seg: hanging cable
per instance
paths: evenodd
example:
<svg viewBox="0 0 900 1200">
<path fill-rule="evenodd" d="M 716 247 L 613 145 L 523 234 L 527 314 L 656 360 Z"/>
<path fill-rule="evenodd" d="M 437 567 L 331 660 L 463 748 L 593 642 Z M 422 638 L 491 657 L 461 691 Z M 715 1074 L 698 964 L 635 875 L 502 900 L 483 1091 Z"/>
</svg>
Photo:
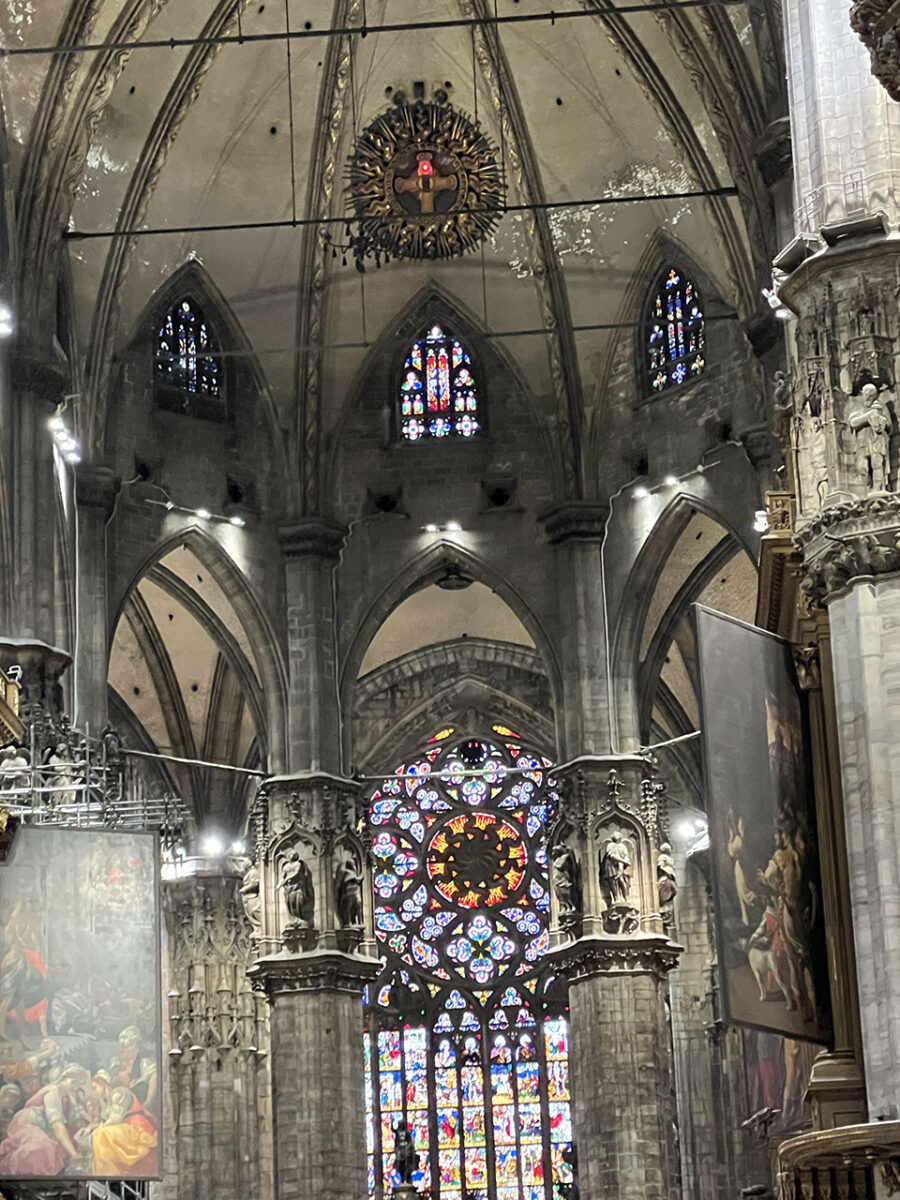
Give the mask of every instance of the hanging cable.
<svg viewBox="0 0 900 1200">
<path fill-rule="evenodd" d="M 290 161 L 292 205 L 292 219 L 296 223 L 297 215 L 296 170 L 295 155 L 294 112 L 292 74 L 290 27 L 288 0 L 284 0 L 286 40 L 287 76 L 287 85 L 289 113 Z"/>
</svg>

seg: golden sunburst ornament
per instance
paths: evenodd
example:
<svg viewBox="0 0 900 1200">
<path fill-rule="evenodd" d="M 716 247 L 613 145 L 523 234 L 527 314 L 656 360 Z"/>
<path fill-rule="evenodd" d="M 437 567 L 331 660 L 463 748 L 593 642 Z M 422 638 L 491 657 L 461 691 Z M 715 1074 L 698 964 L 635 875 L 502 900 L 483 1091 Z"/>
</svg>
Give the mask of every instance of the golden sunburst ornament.
<svg viewBox="0 0 900 1200">
<path fill-rule="evenodd" d="M 506 187 L 496 150 L 475 123 L 450 105 L 431 102 L 403 103 L 393 105 L 361 132 L 348 166 L 348 192 L 359 226 L 356 255 L 371 253 L 410 258 L 449 258 L 474 248 L 490 233 L 502 213 Z"/>
</svg>

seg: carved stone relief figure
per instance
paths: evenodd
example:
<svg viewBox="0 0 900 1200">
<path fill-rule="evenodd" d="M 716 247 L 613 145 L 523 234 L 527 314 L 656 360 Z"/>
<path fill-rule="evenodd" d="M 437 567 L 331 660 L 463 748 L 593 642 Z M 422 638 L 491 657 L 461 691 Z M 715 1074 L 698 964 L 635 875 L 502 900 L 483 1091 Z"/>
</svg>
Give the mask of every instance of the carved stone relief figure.
<svg viewBox="0 0 900 1200">
<path fill-rule="evenodd" d="M 261 922 L 260 875 L 256 864 L 251 864 L 244 874 L 240 888 L 240 893 L 245 914 L 252 927 L 254 934 L 260 930 Z"/>
<path fill-rule="evenodd" d="M 794 410 L 793 388 L 791 378 L 779 369 L 774 374 L 773 403 L 773 431 L 781 444 L 786 455 L 790 444 L 790 433 Z"/>
<path fill-rule="evenodd" d="M 355 856 L 350 852 L 347 857 L 340 861 L 335 869 L 334 887 L 335 911 L 341 928 L 361 928 L 363 924 L 363 873 Z"/>
<path fill-rule="evenodd" d="M 311 873 L 308 866 L 301 860 L 298 850 L 292 850 L 282 866 L 279 887 L 284 890 L 285 904 L 290 921 L 288 930 L 305 930 L 313 927 L 315 903 L 315 892 Z"/>
<path fill-rule="evenodd" d="M 829 479 L 825 427 L 819 416 L 796 416 L 794 422 L 793 448 L 802 506 L 805 511 L 821 509 L 826 497 Z"/>
<path fill-rule="evenodd" d="M 582 913 L 582 895 L 581 868 L 574 850 L 564 842 L 560 842 L 553 848 L 551 864 L 551 877 L 553 889 L 558 903 L 560 917 L 564 919 Z"/>
<path fill-rule="evenodd" d="M 609 907 L 628 903 L 631 887 L 632 863 L 630 850 L 623 834 L 616 832 L 603 844 L 600 853 L 600 883 L 604 898 Z"/>
<path fill-rule="evenodd" d="M 889 491 L 889 455 L 891 428 L 891 418 L 873 383 L 866 383 L 862 389 L 863 407 L 850 413 L 849 426 L 855 431 L 857 468 L 865 480 L 868 491 Z"/>
<path fill-rule="evenodd" d="M 657 882 L 660 910 L 666 926 L 671 926 L 674 922 L 674 902 L 678 888 L 675 871 L 675 866 L 670 843 L 664 842 L 660 845 L 657 860 Z"/>
</svg>

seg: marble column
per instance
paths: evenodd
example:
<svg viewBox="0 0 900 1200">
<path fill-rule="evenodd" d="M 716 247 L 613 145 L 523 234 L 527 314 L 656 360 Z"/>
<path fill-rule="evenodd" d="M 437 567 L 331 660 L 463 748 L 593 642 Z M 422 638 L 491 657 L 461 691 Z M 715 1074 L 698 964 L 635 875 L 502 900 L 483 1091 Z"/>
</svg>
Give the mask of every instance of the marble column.
<svg viewBox="0 0 900 1200">
<path fill-rule="evenodd" d="M 74 724 L 83 732 L 98 738 L 107 721 L 108 626 L 106 526 L 113 509 L 118 482 L 111 468 L 91 463 L 80 463 L 75 468 L 75 518 L 77 525 L 76 549 L 77 565 L 75 585 L 78 591 L 76 615 L 76 658 L 74 670 Z"/>
<path fill-rule="evenodd" d="M 377 974 L 378 960 L 372 955 L 371 908 L 365 876 L 365 852 L 357 832 L 362 812 L 358 786 L 335 775 L 312 773 L 275 778 L 265 785 L 255 815 L 256 864 L 260 917 L 259 943 L 261 955 L 250 972 L 254 985 L 267 993 L 270 1006 L 274 1108 L 273 1127 L 277 1200 L 302 1200 L 326 1194 L 333 1200 L 358 1200 L 366 1194 L 366 1154 L 363 1117 L 363 988 Z"/>
<path fill-rule="evenodd" d="M 563 702 L 560 706 L 560 756 L 565 759 L 580 754 L 608 753 L 612 747 L 609 683 L 607 676 L 608 653 L 602 561 L 602 545 L 609 508 L 604 502 L 571 501 L 547 509 L 540 515 L 548 542 L 555 548 L 560 614 Z"/>
<path fill-rule="evenodd" d="M 558 773 L 561 801 L 551 847 L 554 875 L 552 959 L 569 980 L 574 1140 L 578 1150 L 580 1193 L 584 1200 L 597 1200 L 614 1194 L 622 1200 L 664 1200 L 678 1192 L 678 1155 L 667 979 L 681 949 L 668 937 L 661 914 L 656 876 L 659 790 L 643 757 L 584 757 Z M 568 868 L 577 887 L 560 887 L 561 847 L 578 866 Z"/>
<path fill-rule="evenodd" d="M 813 1063 L 806 1098 L 812 1108 L 815 1128 L 827 1129 L 863 1121 L 867 1115 L 856 972 L 856 951 L 854 943 L 841 780 L 838 730 L 834 701 L 834 681 L 827 616 L 821 611 L 817 619 L 806 623 L 811 626 L 803 646 L 794 651 L 798 682 L 807 694 L 816 805 L 820 865 L 833 1024 L 833 1048 L 821 1051 Z"/>
<path fill-rule="evenodd" d="M 865 47 L 850 26 L 851 0 L 787 0 L 784 7 L 793 141 L 796 237 L 774 260 L 779 297 L 798 318 L 787 326 L 792 375 L 781 427 L 797 491 L 796 543 L 803 560 L 801 619 L 812 623 L 824 606 L 828 612 L 830 650 L 836 706 L 836 730 L 818 729 L 827 744 L 838 744 L 847 862 L 841 862 L 840 812 L 819 812 L 834 861 L 823 858 L 823 870 L 838 873 L 830 899 L 839 902 L 841 881 L 849 894 L 855 940 L 864 1063 L 870 1119 L 896 1114 L 896 1067 L 900 1046 L 900 922 L 895 842 L 900 804 L 893 762 L 900 726 L 892 689 L 900 656 L 892 630 L 897 617 L 892 574 L 900 569 L 900 510 L 891 441 L 897 422 L 900 244 L 894 232 L 900 219 L 900 111 L 873 77 Z M 850 1085 L 844 1101 L 823 1067 L 841 1074 L 840 1056 L 857 1055 L 851 1029 L 836 1029 L 838 1058 L 817 1061 L 809 1095 L 817 1109 L 816 1083 L 824 1085 L 818 1120 L 834 1126 L 855 1118 Z M 839 980 L 832 934 L 832 986 L 839 1009 L 852 962 L 844 953 Z M 814 724 L 826 720 L 813 694 L 810 705 Z"/>
<path fill-rule="evenodd" d="M 62 606 L 57 590 L 65 581 L 55 577 L 59 541 L 68 545 L 67 531 L 60 528 L 59 480 L 68 492 L 67 467 L 54 461 L 53 440 L 47 424 L 65 392 L 64 377 L 55 361 L 18 352 L 11 359 L 12 410 L 9 430 L 4 432 L 8 455 L 10 522 L 12 541 L 12 612 L 7 616 L 6 633 L 51 644 L 66 643 L 66 632 L 61 625 Z"/>
<path fill-rule="evenodd" d="M 346 530 L 345 526 L 317 517 L 309 517 L 283 527 L 279 533 L 285 564 L 289 676 L 287 756 L 290 770 L 322 770 L 339 772 L 341 767 L 341 719 L 336 656 L 335 571 L 343 549 Z"/>
</svg>

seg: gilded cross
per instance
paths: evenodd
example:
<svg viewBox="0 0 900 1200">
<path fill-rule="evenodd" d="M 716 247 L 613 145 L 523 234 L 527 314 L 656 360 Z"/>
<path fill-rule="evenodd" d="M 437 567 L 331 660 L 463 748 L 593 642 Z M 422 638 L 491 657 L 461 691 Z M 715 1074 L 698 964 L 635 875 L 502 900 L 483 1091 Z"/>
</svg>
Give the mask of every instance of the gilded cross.
<svg viewBox="0 0 900 1200">
<path fill-rule="evenodd" d="M 399 178 L 394 180 L 394 188 L 397 193 L 410 193 L 418 199 L 421 215 L 434 214 L 435 193 L 446 190 L 454 190 L 458 188 L 457 176 L 453 174 L 444 176 L 436 173 L 431 152 L 422 152 L 417 155 L 418 162 L 415 174 L 409 178 Z"/>
</svg>

